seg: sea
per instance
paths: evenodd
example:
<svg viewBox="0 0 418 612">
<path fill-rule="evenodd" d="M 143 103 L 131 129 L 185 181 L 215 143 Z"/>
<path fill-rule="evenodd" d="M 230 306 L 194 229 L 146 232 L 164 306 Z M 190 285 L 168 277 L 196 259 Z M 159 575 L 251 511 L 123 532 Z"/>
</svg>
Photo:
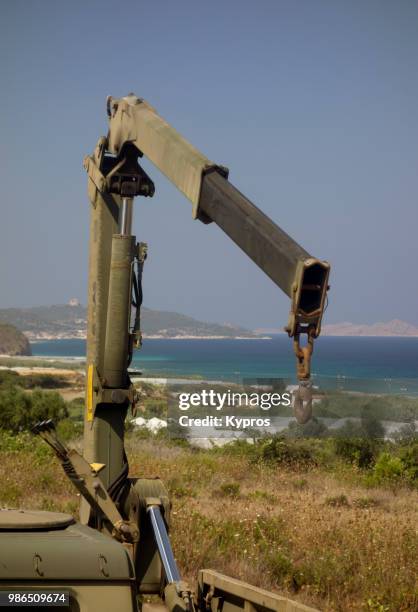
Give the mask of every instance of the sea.
<svg viewBox="0 0 418 612">
<path fill-rule="evenodd" d="M 269 339 L 144 339 L 143 347 L 134 353 L 131 369 L 142 373 L 143 377 L 187 377 L 211 380 L 238 382 L 247 379 L 283 378 L 290 383 L 295 381 L 295 359 L 291 340 L 282 333 Z M 319 386 L 366 392 L 418 395 L 418 337 L 325 337 L 316 340 L 312 363 L 313 379 Z M 86 342 L 78 339 L 32 342 L 32 351 L 35 356 L 67 358 L 85 358 Z"/>
</svg>

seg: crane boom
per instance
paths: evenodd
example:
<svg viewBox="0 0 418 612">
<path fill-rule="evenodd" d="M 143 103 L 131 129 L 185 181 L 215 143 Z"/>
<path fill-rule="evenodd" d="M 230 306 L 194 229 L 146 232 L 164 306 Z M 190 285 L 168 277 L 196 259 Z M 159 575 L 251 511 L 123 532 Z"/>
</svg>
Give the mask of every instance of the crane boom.
<svg viewBox="0 0 418 612">
<path fill-rule="evenodd" d="M 192 215 L 206 223 L 213 221 L 289 296 L 292 303 L 287 331 L 292 336 L 298 333 L 301 325 L 310 325 L 315 337 L 320 333 L 320 327 L 328 284 L 329 264 L 313 257 L 242 194 L 227 179 L 229 170 L 210 161 L 163 119 L 147 102 L 132 94 L 122 99 L 108 98 L 109 131 L 108 136 L 108 151 L 118 157 L 129 142 L 133 144 L 140 154 L 145 155 L 192 203 Z"/>
</svg>

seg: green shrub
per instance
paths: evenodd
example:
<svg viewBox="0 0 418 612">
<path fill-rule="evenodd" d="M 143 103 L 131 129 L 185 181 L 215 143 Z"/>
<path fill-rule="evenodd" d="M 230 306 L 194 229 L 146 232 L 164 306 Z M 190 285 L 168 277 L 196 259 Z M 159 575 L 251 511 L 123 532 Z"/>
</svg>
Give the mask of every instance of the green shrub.
<svg viewBox="0 0 418 612">
<path fill-rule="evenodd" d="M 418 480 L 418 440 L 415 440 L 409 444 L 401 446 L 398 452 L 399 457 L 402 463 L 404 475 L 406 476 L 406 478 L 412 481 Z"/>
<path fill-rule="evenodd" d="M 291 466 L 297 465 L 302 466 L 312 466 L 318 464 L 312 447 L 307 440 L 289 439 L 279 436 L 273 438 L 266 442 L 262 442 L 259 446 L 259 458 L 263 461 L 269 463 L 274 463 Z"/>
<path fill-rule="evenodd" d="M 378 483 L 394 481 L 398 480 L 404 473 L 404 466 L 401 459 L 398 457 L 394 456 L 387 452 L 382 452 L 377 459 L 374 468 L 373 475 Z"/>
<path fill-rule="evenodd" d="M 65 418 L 58 422 L 57 427 L 57 433 L 59 437 L 65 441 L 73 440 L 81 437 L 83 432 L 83 423 L 81 422 L 74 421 L 69 418 Z"/>
<path fill-rule="evenodd" d="M 344 436 L 340 436 L 334 439 L 334 449 L 337 456 L 361 468 L 367 468 L 374 464 L 378 447 L 376 441 L 366 438 L 347 438 Z"/>
<path fill-rule="evenodd" d="M 15 433 L 20 431 L 29 430 L 37 421 L 48 419 L 52 419 L 57 421 L 68 416 L 66 403 L 60 395 L 56 392 L 47 392 L 37 389 L 31 393 L 27 393 L 18 387 L 11 387 L 0 391 L 0 429 L 6 430 Z"/>
<path fill-rule="evenodd" d="M 83 417 L 84 411 L 85 401 L 84 397 L 77 397 L 68 402 L 67 403 L 67 407 L 68 413 L 70 418 L 74 420 L 83 421 Z"/>
</svg>

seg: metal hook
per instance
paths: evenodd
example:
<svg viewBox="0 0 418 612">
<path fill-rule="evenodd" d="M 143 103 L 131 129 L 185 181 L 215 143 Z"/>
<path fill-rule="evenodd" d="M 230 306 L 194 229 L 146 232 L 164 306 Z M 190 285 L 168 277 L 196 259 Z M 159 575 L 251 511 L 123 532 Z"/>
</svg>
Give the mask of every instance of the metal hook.
<svg viewBox="0 0 418 612">
<path fill-rule="evenodd" d="M 306 424 L 312 417 L 312 384 L 310 380 L 301 380 L 299 386 L 299 387 L 293 394 L 294 401 L 293 402 L 293 409 L 296 420 L 300 424 Z"/>
</svg>

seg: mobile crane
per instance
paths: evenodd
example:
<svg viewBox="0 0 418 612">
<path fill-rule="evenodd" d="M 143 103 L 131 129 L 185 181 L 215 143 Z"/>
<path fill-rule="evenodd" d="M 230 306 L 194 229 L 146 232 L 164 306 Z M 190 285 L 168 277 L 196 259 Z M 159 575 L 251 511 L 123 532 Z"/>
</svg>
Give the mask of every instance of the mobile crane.
<svg viewBox="0 0 418 612">
<path fill-rule="evenodd" d="M 330 264 L 311 256 L 232 185 L 228 179 L 228 169 L 210 161 L 189 143 L 144 100 L 131 94 L 121 99 L 107 98 L 108 136 L 100 138 L 92 155 L 85 158 L 84 167 L 88 175 L 88 193 L 91 207 L 86 372 L 86 391 L 83 456 L 58 440 L 53 422 L 43 421 L 33 428 L 53 449 L 68 476 L 81 495 L 80 522 L 63 513 L 9 510 L 0 511 L 0 601 L 5 593 L 18 590 L 27 598 L 44 593 L 58 592 L 72 611 L 135 611 L 153 604 L 140 604 L 142 594 L 160 594 L 169 611 L 234 612 L 238 609 L 287 611 L 311 609 L 305 606 L 209 570 L 199 571 L 197 594 L 182 580 L 172 551 L 168 534 L 170 506 L 167 492 L 161 480 L 135 478 L 130 475 L 124 444 L 124 427 L 128 410 L 137 400 L 137 392 L 128 375 L 133 351 L 141 346 L 140 311 L 142 300 L 142 273 L 148 247 L 132 235 L 133 200 L 136 196 L 151 197 L 155 190 L 154 183 L 137 161 L 144 155 L 192 202 L 192 217 L 206 224 L 215 223 L 292 299 L 286 331 L 293 340 L 299 384 L 294 401 L 295 417 L 305 423 L 312 413 L 310 363 L 314 340 L 319 336 L 328 287 Z"/>
</svg>

